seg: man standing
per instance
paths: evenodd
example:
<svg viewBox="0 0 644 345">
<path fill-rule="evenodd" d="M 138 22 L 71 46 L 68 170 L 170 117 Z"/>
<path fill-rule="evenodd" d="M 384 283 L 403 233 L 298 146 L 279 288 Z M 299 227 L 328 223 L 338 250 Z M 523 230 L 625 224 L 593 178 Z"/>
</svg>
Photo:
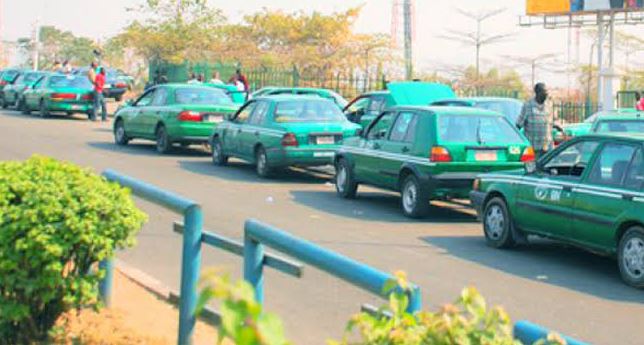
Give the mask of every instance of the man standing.
<svg viewBox="0 0 644 345">
<path fill-rule="evenodd" d="M 96 121 L 96 117 L 99 106 L 102 110 L 101 117 L 102 121 L 107 121 L 106 103 L 103 95 L 103 91 L 105 83 L 105 69 L 100 67 L 99 73 L 95 75 L 94 86 L 94 98 L 93 121 Z"/>
<path fill-rule="evenodd" d="M 93 85 L 95 80 L 96 76 L 96 72 L 97 64 L 96 62 L 91 62 L 87 74 L 88 79 Z"/>
<path fill-rule="evenodd" d="M 517 128 L 524 129 L 524 133 L 535 151 L 535 154 L 537 159 L 551 149 L 553 144 L 552 132 L 553 128 L 553 118 L 548 113 L 546 109 L 546 101 L 548 97 L 548 93 L 544 83 L 537 83 L 534 87 L 535 97 L 531 99 L 524 104 L 520 115 L 517 121 Z"/>
</svg>

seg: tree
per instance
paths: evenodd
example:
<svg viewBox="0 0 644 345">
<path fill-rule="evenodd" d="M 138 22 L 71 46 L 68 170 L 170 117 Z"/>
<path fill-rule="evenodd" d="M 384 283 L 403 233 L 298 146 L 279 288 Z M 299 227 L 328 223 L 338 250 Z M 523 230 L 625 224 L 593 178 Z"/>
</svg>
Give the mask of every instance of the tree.
<svg viewBox="0 0 644 345">
<path fill-rule="evenodd" d="M 41 26 L 39 33 L 39 40 L 40 44 L 39 53 L 39 66 L 46 68 L 53 66 L 55 62 L 60 62 L 67 60 L 76 65 L 86 65 L 94 59 L 93 51 L 97 46 L 93 40 L 85 37 L 78 37 L 69 31 L 63 31 L 53 26 Z M 33 41 L 29 38 L 20 38 L 18 42 L 20 49 L 28 55 L 33 51 Z"/>
</svg>

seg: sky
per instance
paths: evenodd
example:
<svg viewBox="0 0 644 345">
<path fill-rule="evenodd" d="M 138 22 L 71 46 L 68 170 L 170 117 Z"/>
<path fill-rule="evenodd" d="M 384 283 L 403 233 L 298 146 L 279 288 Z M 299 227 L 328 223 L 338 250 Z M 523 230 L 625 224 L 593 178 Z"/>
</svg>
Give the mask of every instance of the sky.
<svg viewBox="0 0 644 345">
<path fill-rule="evenodd" d="M 462 66 L 473 65 L 475 61 L 475 51 L 473 47 L 440 38 L 449 30 L 471 31 L 475 29 L 475 23 L 458 14 L 457 8 L 473 11 L 501 8 L 506 8 L 504 12 L 482 24 L 482 32 L 492 34 L 513 34 L 510 38 L 501 43 L 485 47 L 481 50 L 481 68 L 485 70 L 491 67 L 514 67 L 520 71 L 525 81 L 530 81 L 530 69 L 527 64 L 514 61 L 513 57 L 533 57 L 545 54 L 555 54 L 558 62 L 548 69 L 559 69 L 568 60 L 568 29 L 549 30 L 541 27 L 525 28 L 519 26 L 519 17 L 525 13 L 525 0 L 461 0 L 457 1 L 435 0 L 416 0 L 414 56 L 417 70 L 445 72 L 449 66 Z M 39 20 L 42 25 L 50 25 L 98 40 L 103 40 L 117 33 L 132 20 L 132 13 L 125 10 L 143 0 L 0 0 L 3 4 L 0 19 L 3 30 L 0 34 L 4 40 L 12 40 L 30 35 L 34 23 Z M 208 0 L 211 6 L 219 7 L 231 21 L 239 21 L 246 14 L 252 13 L 262 8 L 290 11 L 301 10 L 306 12 L 317 11 L 328 13 L 345 10 L 349 7 L 363 5 L 363 10 L 355 26 L 356 31 L 366 33 L 391 33 L 392 0 L 330 0 L 320 1 L 292 0 L 250 0 L 232 1 Z M 565 86 L 569 82 L 564 73 L 538 69 L 536 78 L 558 86 Z M 583 64 L 588 62 L 590 44 L 584 33 L 580 35 L 579 53 L 575 53 L 574 29 L 572 35 L 573 46 L 571 60 L 578 58 Z M 644 38 L 644 25 L 618 27 L 622 31 Z M 616 64 L 623 63 L 625 57 L 620 52 L 616 56 Z M 630 57 L 631 61 L 641 61 L 642 52 Z"/>
</svg>

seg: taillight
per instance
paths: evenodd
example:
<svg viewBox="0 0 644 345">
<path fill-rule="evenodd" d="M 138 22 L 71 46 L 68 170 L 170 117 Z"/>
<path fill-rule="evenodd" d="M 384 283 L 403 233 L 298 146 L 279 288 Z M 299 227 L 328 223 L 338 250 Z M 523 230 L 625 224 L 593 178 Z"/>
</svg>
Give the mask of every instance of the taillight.
<svg viewBox="0 0 644 345">
<path fill-rule="evenodd" d="M 531 162 L 535 160 L 535 153 L 532 147 L 528 146 L 524 151 L 520 159 L 521 162 Z"/>
<path fill-rule="evenodd" d="M 430 155 L 430 161 L 433 162 L 451 162 L 452 158 L 449 152 L 446 148 L 438 146 L 434 146 L 436 147 L 432 147 Z"/>
<path fill-rule="evenodd" d="M 74 99 L 78 96 L 76 94 L 72 93 L 52 93 L 50 96 L 51 99 Z"/>
<path fill-rule="evenodd" d="M 92 100 L 93 98 L 93 94 L 89 93 L 85 94 L 82 97 L 83 100 Z"/>
<path fill-rule="evenodd" d="M 4 86 L 7 85 L 8 82 L 5 80 L 0 80 L 0 86 Z"/>
<path fill-rule="evenodd" d="M 118 88 L 126 88 L 127 86 L 127 84 L 123 83 L 119 83 L 115 84 L 115 87 Z"/>
<path fill-rule="evenodd" d="M 198 112 L 194 111 L 183 111 L 179 113 L 178 117 L 177 117 L 179 121 L 202 122 L 202 114 Z"/>
<path fill-rule="evenodd" d="M 281 141 L 281 145 L 284 147 L 297 147 L 299 144 L 295 135 L 296 134 L 290 133 L 286 133 L 283 137 Z"/>
</svg>

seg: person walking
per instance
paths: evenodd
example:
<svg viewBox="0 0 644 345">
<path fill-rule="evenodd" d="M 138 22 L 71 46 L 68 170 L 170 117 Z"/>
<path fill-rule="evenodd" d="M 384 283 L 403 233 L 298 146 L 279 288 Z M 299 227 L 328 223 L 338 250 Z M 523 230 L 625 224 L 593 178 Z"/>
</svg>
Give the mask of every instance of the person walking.
<svg viewBox="0 0 644 345">
<path fill-rule="evenodd" d="M 94 103 L 93 116 L 92 121 L 97 121 L 97 112 L 100 106 L 101 108 L 101 121 L 107 121 L 107 115 L 106 104 L 103 93 L 105 82 L 105 69 L 101 67 L 98 74 L 97 72 L 94 82 Z"/>
<path fill-rule="evenodd" d="M 553 148 L 553 141 L 552 132 L 554 123 L 553 118 L 546 109 L 546 101 L 548 97 L 548 92 L 544 83 L 537 83 L 534 87 L 535 96 L 531 99 L 524 103 L 519 117 L 516 124 L 519 129 L 523 129 L 525 134 L 533 148 L 537 159 Z"/>
<path fill-rule="evenodd" d="M 635 107 L 637 111 L 644 111 L 644 97 L 641 96 L 640 92 L 636 92 L 635 95 L 636 100 Z"/>
</svg>

